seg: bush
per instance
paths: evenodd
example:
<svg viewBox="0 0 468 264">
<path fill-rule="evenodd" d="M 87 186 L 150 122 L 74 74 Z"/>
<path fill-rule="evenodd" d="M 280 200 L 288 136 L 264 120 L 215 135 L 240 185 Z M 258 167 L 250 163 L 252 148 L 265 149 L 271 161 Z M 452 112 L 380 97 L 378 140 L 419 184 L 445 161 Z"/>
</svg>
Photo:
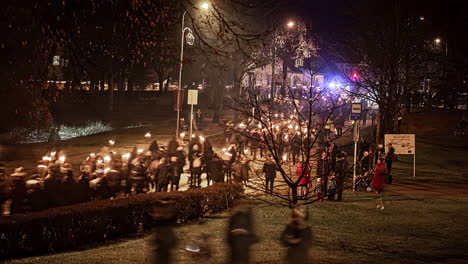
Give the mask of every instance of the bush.
<svg viewBox="0 0 468 264">
<path fill-rule="evenodd" d="M 177 223 L 184 223 L 190 220 L 198 218 L 208 214 L 222 211 L 241 193 L 242 187 L 238 185 L 226 184 L 217 184 L 210 187 L 182 192 L 143 194 L 136 195 L 120 199 L 95 201 L 67 206 L 48 209 L 43 211 L 0 218 L 0 258 L 13 257 L 52 252 L 69 249 L 131 233 L 141 232 L 150 229 L 152 225 L 152 220 L 147 213 L 158 200 L 173 200 L 177 209 Z"/>
</svg>

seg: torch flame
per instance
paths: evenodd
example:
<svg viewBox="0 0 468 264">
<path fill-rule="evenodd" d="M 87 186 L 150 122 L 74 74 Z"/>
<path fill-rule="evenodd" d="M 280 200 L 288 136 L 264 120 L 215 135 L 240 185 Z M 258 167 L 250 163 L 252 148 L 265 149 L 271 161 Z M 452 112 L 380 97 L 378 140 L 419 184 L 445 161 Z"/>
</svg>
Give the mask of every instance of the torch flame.
<svg viewBox="0 0 468 264">
<path fill-rule="evenodd" d="M 113 146 L 115 143 L 115 141 L 111 139 L 111 140 L 108 141 L 109 145 Z"/>
<path fill-rule="evenodd" d="M 150 138 L 151 137 L 151 133 L 149 132 L 148 131 L 145 135 L 145 138 Z"/>
</svg>

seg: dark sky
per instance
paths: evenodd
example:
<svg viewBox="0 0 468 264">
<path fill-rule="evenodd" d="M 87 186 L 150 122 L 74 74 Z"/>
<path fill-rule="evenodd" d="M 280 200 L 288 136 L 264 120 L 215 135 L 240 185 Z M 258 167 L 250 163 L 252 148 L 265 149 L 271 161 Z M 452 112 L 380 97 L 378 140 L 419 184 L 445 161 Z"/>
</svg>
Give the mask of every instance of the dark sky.
<svg viewBox="0 0 468 264">
<path fill-rule="evenodd" d="M 372 23 L 372 18 L 362 16 L 364 9 L 375 9 L 376 18 L 380 17 L 378 12 L 393 12 L 387 8 L 395 3 L 400 5 L 400 9 L 403 14 L 413 17 L 423 16 L 426 24 L 425 33 L 429 39 L 439 37 L 447 42 L 452 52 L 456 50 L 456 55 L 460 55 L 468 58 L 468 1 L 432 0 L 331 0 L 288 0 L 281 9 L 285 17 L 292 17 L 296 16 L 305 17 L 310 20 L 314 32 L 329 41 L 335 41 L 346 40 L 351 32 L 356 29 L 352 26 L 359 21 L 369 19 L 368 23 Z"/>
</svg>

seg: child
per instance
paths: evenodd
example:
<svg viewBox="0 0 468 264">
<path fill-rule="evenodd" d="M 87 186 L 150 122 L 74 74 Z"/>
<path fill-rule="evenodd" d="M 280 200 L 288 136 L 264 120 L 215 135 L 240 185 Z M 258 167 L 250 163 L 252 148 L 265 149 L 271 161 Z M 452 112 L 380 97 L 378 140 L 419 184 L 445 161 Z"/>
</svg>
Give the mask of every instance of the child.
<svg viewBox="0 0 468 264">
<path fill-rule="evenodd" d="M 317 179 L 317 184 L 314 189 L 314 191 L 316 195 L 316 199 L 321 202 L 323 202 L 323 195 L 322 197 L 323 192 L 322 179 L 320 178 Z"/>
<path fill-rule="evenodd" d="M 337 186 L 336 183 L 335 178 L 336 177 L 332 176 L 328 184 L 328 200 L 333 200 L 335 199 L 335 195 Z"/>
</svg>

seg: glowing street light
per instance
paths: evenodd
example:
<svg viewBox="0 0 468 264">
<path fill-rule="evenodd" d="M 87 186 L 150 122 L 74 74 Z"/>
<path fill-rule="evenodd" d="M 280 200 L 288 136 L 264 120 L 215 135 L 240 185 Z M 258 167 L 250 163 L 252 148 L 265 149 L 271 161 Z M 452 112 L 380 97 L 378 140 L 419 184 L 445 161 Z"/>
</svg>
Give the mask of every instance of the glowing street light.
<svg viewBox="0 0 468 264">
<path fill-rule="evenodd" d="M 192 31 L 189 27 L 185 27 L 185 16 L 187 12 L 190 9 L 186 9 L 183 13 L 182 17 L 181 46 L 179 70 L 178 88 L 177 95 L 177 105 L 180 101 L 180 90 L 182 90 L 182 76 L 183 64 L 184 44 L 184 40 L 185 32 L 188 31 L 187 38 L 187 42 L 189 45 L 193 45 L 194 37 L 192 33 Z M 179 129 L 180 113 L 179 107 L 177 107 L 177 118 L 176 135 L 180 134 L 179 133 Z M 208 10 L 209 6 L 208 2 L 203 2 L 200 7 L 204 10 Z"/>
<path fill-rule="evenodd" d="M 436 44 L 440 44 L 441 40 L 440 38 L 436 38 L 435 40 L 434 38 L 434 41 Z"/>
<path fill-rule="evenodd" d="M 205 10 L 207 10 L 209 8 L 209 4 L 205 2 L 201 4 L 201 8 Z"/>
<path fill-rule="evenodd" d="M 295 26 L 295 22 L 293 21 L 288 21 L 287 26 L 289 28 L 291 28 Z"/>
</svg>

